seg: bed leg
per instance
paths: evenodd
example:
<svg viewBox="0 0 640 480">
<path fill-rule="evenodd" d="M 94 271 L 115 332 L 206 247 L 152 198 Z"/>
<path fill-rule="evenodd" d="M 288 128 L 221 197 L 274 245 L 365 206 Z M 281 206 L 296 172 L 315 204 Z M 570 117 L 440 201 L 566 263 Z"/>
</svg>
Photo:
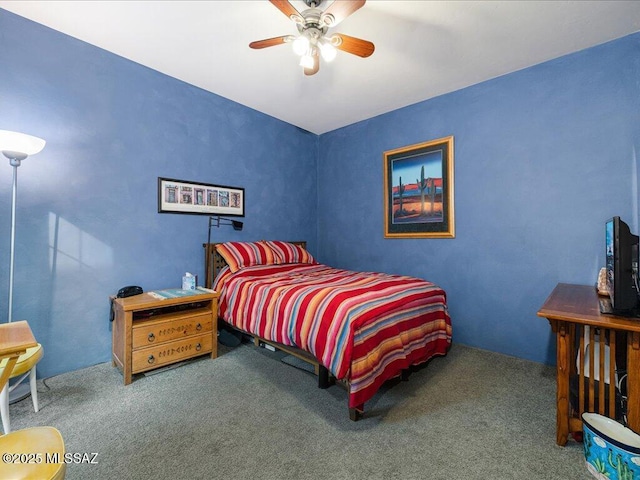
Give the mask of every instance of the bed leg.
<svg viewBox="0 0 640 480">
<path fill-rule="evenodd" d="M 410 369 L 403 369 L 401 372 L 401 380 L 404 381 L 408 381 L 411 372 Z"/>
<path fill-rule="evenodd" d="M 356 407 L 352 408 L 349 408 L 349 416 L 350 420 L 354 421 L 354 422 L 359 420 L 363 417 L 364 413 L 364 404 L 361 404 Z"/>
<path fill-rule="evenodd" d="M 329 388 L 332 384 L 329 373 L 328 369 L 322 365 L 318 365 L 318 388 L 325 389 Z"/>
</svg>

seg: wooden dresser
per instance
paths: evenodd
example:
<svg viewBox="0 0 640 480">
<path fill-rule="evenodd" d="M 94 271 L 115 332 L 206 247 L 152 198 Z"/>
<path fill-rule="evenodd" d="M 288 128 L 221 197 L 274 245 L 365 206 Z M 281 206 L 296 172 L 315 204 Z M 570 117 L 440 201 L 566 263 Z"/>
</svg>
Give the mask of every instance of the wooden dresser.
<svg viewBox="0 0 640 480">
<path fill-rule="evenodd" d="M 218 292 L 206 292 L 173 298 L 157 298 L 152 291 L 125 298 L 115 298 L 113 302 L 114 320 L 112 328 L 112 364 L 122 370 L 125 386 L 131 383 L 133 374 L 140 373 L 209 353 L 212 359 L 217 358 L 217 318 Z"/>
</svg>

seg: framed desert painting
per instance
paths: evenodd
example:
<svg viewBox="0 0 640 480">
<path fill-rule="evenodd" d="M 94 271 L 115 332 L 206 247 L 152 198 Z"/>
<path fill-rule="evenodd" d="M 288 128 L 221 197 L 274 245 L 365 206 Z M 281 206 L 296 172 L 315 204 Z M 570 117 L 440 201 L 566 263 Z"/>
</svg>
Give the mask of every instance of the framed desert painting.
<svg viewBox="0 0 640 480">
<path fill-rule="evenodd" d="M 389 238 L 455 238 L 454 203 L 454 169 L 453 136 L 404 147 L 384 152 L 384 237 Z"/>
</svg>

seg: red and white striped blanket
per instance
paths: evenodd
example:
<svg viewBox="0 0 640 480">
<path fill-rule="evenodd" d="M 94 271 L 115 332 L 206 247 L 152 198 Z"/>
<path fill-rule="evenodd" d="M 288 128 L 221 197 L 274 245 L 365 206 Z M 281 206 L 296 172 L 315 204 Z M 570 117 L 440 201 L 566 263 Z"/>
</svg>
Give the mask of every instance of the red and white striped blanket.
<svg viewBox="0 0 640 480">
<path fill-rule="evenodd" d="M 227 268 L 216 278 L 214 289 L 220 293 L 219 317 L 239 329 L 271 341 L 299 348 L 312 354 L 337 378 L 349 382 L 349 408 L 359 407 L 371 398 L 385 381 L 399 375 L 403 369 L 422 363 L 437 355 L 445 355 L 451 343 L 451 324 L 447 309 L 445 292 L 433 283 L 411 277 L 368 272 L 358 272 L 336 269 L 320 264 L 287 264 L 247 267 L 233 274 Z"/>
</svg>

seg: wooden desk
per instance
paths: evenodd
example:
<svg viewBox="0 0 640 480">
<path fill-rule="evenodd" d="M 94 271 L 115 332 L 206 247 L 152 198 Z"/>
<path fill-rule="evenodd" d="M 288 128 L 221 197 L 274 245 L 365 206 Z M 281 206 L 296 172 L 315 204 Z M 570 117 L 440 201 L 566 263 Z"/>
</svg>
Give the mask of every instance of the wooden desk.
<svg viewBox="0 0 640 480">
<path fill-rule="evenodd" d="M 561 284 L 557 285 L 536 315 L 548 319 L 557 341 L 557 445 L 566 445 L 569 433 L 582 432 L 581 414 L 585 411 L 599 413 L 615 419 L 616 411 L 616 397 L 615 382 L 595 382 L 593 377 L 614 379 L 616 363 L 626 362 L 627 376 L 627 426 L 640 434 L 640 319 L 600 314 L 599 299 L 595 286 Z M 573 401 L 578 404 L 578 409 L 572 408 L 570 394 L 570 381 L 572 377 L 577 380 L 578 398 Z M 588 370 L 585 366 L 585 355 L 588 355 Z M 595 364 L 596 357 L 600 361 Z"/>
<path fill-rule="evenodd" d="M 0 376 L 0 390 L 2 390 L 9 379 L 15 365 L 20 355 L 24 354 L 28 348 L 37 346 L 37 343 L 29 326 L 25 320 L 0 325 L 0 359 L 8 358 L 7 364 L 2 372 Z"/>
</svg>

